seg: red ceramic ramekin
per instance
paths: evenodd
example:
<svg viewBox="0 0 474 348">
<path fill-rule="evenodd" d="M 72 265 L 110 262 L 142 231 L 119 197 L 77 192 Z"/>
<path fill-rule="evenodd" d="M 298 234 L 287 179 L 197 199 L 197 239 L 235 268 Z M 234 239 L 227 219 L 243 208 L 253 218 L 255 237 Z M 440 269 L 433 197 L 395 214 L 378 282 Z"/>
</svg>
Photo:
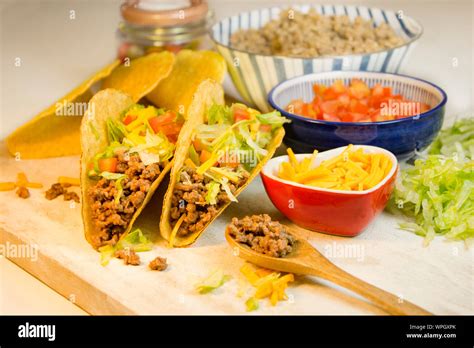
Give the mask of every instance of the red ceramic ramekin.
<svg viewBox="0 0 474 348">
<path fill-rule="evenodd" d="M 274 205 L 289 219 L 299 226 L 315 231 L 342 236 L 355 236 L 361 233 L 367 226 L 385 207 L 393 190 L 398 167 L 397 158 L 390 152 L 378 147 L 362 145 L 355 145 L 354 149 L 362 148 L 367 153 L 384 153 L 392 162 L 392 168 L 388 175 L 377 185 L 368 190 L 360 191 L 343 191 L 306 186 L 301 184 L 278 178 L 277 174 L 281 163 L 288 161 L 288 156 L 282 156 L 270 159 L 261 171 L 262 180 L 267 193 Z M 317 166 L 324 160 L 332 158 L 340 154 L 346 147 L 339 148 L 319 153 L 313 166 Z M 295 156 L 299 161 L 312 154 L 299 154 Z"/>
</svg>

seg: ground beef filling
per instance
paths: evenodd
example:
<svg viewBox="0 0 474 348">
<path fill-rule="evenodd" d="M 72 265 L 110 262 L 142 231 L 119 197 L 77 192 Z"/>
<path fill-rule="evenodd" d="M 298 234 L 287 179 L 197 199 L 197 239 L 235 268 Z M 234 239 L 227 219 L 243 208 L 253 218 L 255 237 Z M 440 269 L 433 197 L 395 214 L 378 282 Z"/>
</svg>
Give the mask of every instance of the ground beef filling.
<svg viewBox="0 0 474 348">
<path fill-rule="evenodd" d="M 233 218 L 231 223 L 227 228 L 230 234 L 237 242 L 245 244 L 257 252 L 273 257 L 284 257 L 292 251 L 296 240 L 288 233 L 285 226 L 276 221 L 272 221 L 270 215 L 264 214 L 262 215 L 254 215 L 250 217 L 247 216 L 241 219 Z"/>
<path fill-rule="evenodd" d="M 48 189 L 45 193 L 45 198 L 49 200 L 52 200 L 65 193 L 66 191 L 64 185 L 63 185 L 60 183 L 56 183 L 52 185 L 50 189 Z"/>
<path fill-rule="evenodd" d="M 115 252 L 115 257 L 116 257 L 123 260 L 125 265 L 131 265 L 135 266 L 140 265 L 140 258 L 135 252 L 135 251 L 128 249 L 122 249 Z"/>
<path fill-rule="evenodd" d="M 166 270 L 167 266 L 167 259 L 162 257 L 158 256 L 149 263 L 149 265 L 148 265 L 151 270 L 162 271 Z"/>
<path fill-rule="evenodd" d="M 216 215 L 221 207 L 230 201 L 225 191 L 221 188 L 221 192 L 217 195 L 216 204 L 212 205 L 207 203 L 205 198 L 208 191 L 206 185 L 213 180 L 206 176 L 197 174 L 193 168 L 185 166 L 180 176 L 180 180 L 175 186 L 171 203 L 171 224 L 173 227 L 184 213 L 185 217 L 178 230 L 177 235 L 181 237 L 203 229 Z M 248 173 L 242 169 L 242 177 L 238 184 L 229 182 L 229 187 L 233 195 L 239 187 L 245 184 L 248 178 Z"/>
<path fill-rule="evenodd" d="M 97 247 L 109 244 L 114 245 L 118 240 L 121 234 L 125 231 L 135 212 L 142 204 L 151 185 L 158 177 L 161 171 L 160 166 L 156 163 L 145 166 L 141 161 L 138 155 L 131 155 L 127 158 L 122 155 L 118 155 L 117 173 L 123 173 L 128 176 L 121 181 L 123 192 L 118 202 L 114 202 L 118 191 L 115 180 L 101 179 L 94 186 L 89 189 L 88 194 L 91 203 L 92 217 L 94 226 L 98 232 L 94 237 L 93 244 Z"/>
<path fill-rule="evenodd" d="M 26 187 L 22 186 L 21 186 L 17 189 L 16 193 L 19 197 L 25 199 L 29 197 L 30 197 L 30 195 L 29 191 Z"/>
<path fill-rule="evenodd" d="M 78 194 L 74 192 L 70 191 L 65 191 L 63 195 L 65 201 L 70 201 L 72 200 L 76 202 L 77 203 L 81 202 L 80 201 Z"/>
<path fill-rule="evenodd" d="M 65 201 L 69 201 L 73 200 L 77 203 L 79 203 L 80 199 L 77 193 L 70 191 L 67 190 L 71 185 L 67 183 L 54 183 L 45 193 L 45 198 L 49 200 L 53 200 L 54 199 L 61 195 L 63 195 Z"/>
</svg>

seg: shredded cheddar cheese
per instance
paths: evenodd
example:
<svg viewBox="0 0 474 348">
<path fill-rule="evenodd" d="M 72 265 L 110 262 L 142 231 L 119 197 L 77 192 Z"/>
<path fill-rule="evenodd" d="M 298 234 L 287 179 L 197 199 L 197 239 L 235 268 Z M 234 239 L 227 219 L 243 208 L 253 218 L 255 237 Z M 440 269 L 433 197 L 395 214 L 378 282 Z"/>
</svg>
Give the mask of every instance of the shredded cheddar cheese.
<svg viewBox="0 0 474 348">
<path fill-rule="evenodd" d="M 258 308 L 258 300 L 266 298 L 270 298 L 270 303 L 274 306 L 280 301 L 289 299 L 285 292 L 289 282 L 294 281 L 294 276 L 291 274 L 282 275 L 277 272 L 262 268 L 258 268 L 246 262 L 241 268 L 240 271 L 255 289 L 255 294 L 246 301 L 247 310 L 254 310 Z M 252 304 L 252 307 L 248 304 Z"/>
<path fill-rule="evenodd" d="M 354 150 L 352 143 L 340 154 L 330 159 L 321 162 L 319 166 L 313 168 L 313 164 L 317 156 L 317 150 L 310 156 L 298 162 L 291 148 L 287 149 L 289 161 L 281 163 L 278 173 L 278 177 L 306 185 L 337 190 L 360 191 L 369 189 L 377 185 L 388 175 L 392 168 L 392 161 L 384 154 L 365 153 L 362 148 Z"/>
</svg>

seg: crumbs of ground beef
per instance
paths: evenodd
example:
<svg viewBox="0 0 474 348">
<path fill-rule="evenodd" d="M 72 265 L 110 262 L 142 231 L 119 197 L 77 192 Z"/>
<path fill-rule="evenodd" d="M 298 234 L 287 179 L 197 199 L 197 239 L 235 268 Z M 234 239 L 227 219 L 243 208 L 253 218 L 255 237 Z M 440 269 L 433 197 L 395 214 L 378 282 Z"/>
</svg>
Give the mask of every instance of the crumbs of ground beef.
<svg viewBox="0 0 474 348">
<path fill-rule="evenodd" d="M 149 263 L 149 265 L 148 265 L 151 270 L 163 271 L 167 269 L 168 265 L 167 263 L 167 259 L 162 257 L 158 256 Z"/>
<path fill-rule="evenodd" d="M 64 196 L 64 200 L 67 201 L 73 200 L 74 202 L 79 203 L 80 201 L 78 194 L 74 192 L 70 191 L 65 191 L 63 195 Z"/>
<path fill-rule="evenodd" d="M 67 201 L 73 200 L 77 203 L 79 203 L 80 199 L 77 193 L 71 191 L 67 191 L 67 188 L 71 187 L 72 185 L 68 183 L 54 183 L 45 193 L 45 198 L 49 200 L 52 200 L 58 197 L 58 196 L 63 195 L 64 200 Z"/>
<path fill-rule="evenodd" d="M 180 176 L 180 180 L 175 186 L 171 202 L 171 224 L 173 227 L 184 213 L 185 217 L 177 233 L 178 236 L 185 236 L 191 233 L 202 230 L 217 214 L 220 208 L 231 200 L 221 186 L 221 192 L 217 195 L 216 204 L 212 205 L 206 203 L 205 197 L 208 191 L 206 185 L 212 181 L 209 177 L 195 173 L 195 169 L 185 166 L 182 171 Z M 249 175 L 247 171 L 240 169 L 242 177 L 239 184 L 229 183 L 229 187 L 232 193 L 247 182 Z"/>
<path fill-rule="evenodd" d="M 52 200 L 65 193 L 65 189 L 63 185 L 59 183 L 56 183 L 52 185 L 50 189 L 48 189 L 45 193 L 45 198 L 49 200 Z"/>
<path fill-rule="evenodd" d="M 132 265 L 137 266 L 135 265 L 140 265 L 140 259 L 138 255 L 133 250 L 129 249 L 120 249 L 122 250 L 117 250 L 115 253 L 115 257 L 119 258 L 124 260 L 124 264 L 127 265 Z"/>
<path fill-rule="evenodd" d="M 293 236 L 288 233 L 285 226 L 276 221 L 272 221 L 270 216 L 266 214 L 259 215 L 247 216 L 241 219 L 233 218 L 231 223 L 228 225 L 227 230 L 232 237 L 238 242 L 247 245 L 257 252 L 273 257 L 284 257 L 292 251 L 296 241 Z"/>
<path fill-rule="evenodd" d="M 26 199 L 26 198 L 30 197 L 30 195 L 29 191 L 26 187 L 22 186 L 19 186 L 17 190 L 16 189 L 16 194 L 21 198 Z"/>
<path fill-rule="evenodd" d="M 97 232 L 93 238 L 93 246 L 98 247 L 105 245 L 115 245 L 121 234 L 125 231 L 135 212 L 141 207 L 152 184 L 158 177 L 161 171 L 160 166 L 156 163 L 145 166 L 137 154 L 130 155 L 118 154 L 117 173 L 125 173 L 127 177 L 122 180 L 121 184 L 123 191 L 119 199 L 116 203 L 115 196 L 118 192 L 114 180 L 110 180 L 103 178 L 98 181 L 95 185 L 89 188 L 88 193 L 94 226 Z"/>
</svg>

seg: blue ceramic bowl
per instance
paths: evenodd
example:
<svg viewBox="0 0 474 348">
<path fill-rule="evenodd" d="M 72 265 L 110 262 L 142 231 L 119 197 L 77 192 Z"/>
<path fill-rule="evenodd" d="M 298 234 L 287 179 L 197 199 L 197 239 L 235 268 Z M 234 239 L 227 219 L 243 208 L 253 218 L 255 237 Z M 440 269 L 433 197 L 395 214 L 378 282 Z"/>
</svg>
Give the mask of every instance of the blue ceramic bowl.
<svg viewBox="0 0 474 348">
<path fill-rule="evenodd" d="M 427 81 L 403 75 L 376 72 L 342 71 L 331 72 L 306 75 L 294 78 L 281 83 L 274 87 L 268 95 L 268 103 L 293 122 L 285 125 L 286 133 L 284 143 L 296 152 L 303 153 L 308 153 L 316 149 L 323 151 L 351 144 L 371 145 L 381 147 L 392 152 L 400 159 L 411 157 L 416 151 L 420 151 L 428 147 L 435 138 L 442 126 L 447 98 L 446 93 L 439 87 Z M 342 80 L 347 86 L 354 77 L 363 81 L 371 87 L 378 83 L 392 88 L 393 93 L 400 94 L 411 100 L 427 104 L 432 107 L 429 111 L 415 116 L 390 121 L 376 122 L 333 122 L 321 120 L 316 120 L 290 113 L 285 110 L 287 105 L 294 99 L 303 99 L 306 103 L 314 98 L 312 87 L 315 83 L 327 85 L 331 85 L 337 80 Z"/>
</svg>

